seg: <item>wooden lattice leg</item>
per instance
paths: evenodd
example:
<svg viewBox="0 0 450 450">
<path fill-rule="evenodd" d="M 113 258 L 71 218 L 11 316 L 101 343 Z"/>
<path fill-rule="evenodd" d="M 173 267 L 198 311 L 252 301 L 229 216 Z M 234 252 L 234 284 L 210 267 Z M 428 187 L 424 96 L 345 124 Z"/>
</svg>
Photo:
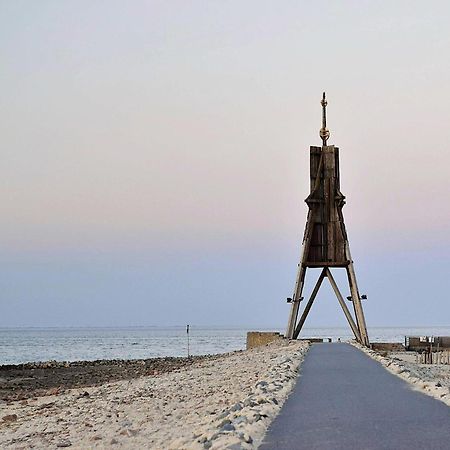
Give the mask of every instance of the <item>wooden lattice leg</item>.
<svg viewBox="0 0 450 450">
<path fill-rule="evenodd" d="M 361 337 L 359 341 L 362 345 L 369 346 L 369 340 L 363 311 L 359 292 L 357 284 L 356 277 L 352 261 L 350 263 L 347 267 L 347 274 L 350 287 L 351 296 L 354 308 L 358 329 Z"/>
<path fill-rule="evenodd" d="M 357 341 L 361 343 L 361 337 L 357 325 L 356 325 L 350 312 L 341 293 L 329 268 L 326 269 L 326 274 L 340 304 Z"/>
<path fill-rule="evenodd" d="M 293 338 L 296 340 L 303 326 L 309 312 L 316 297 L 321 285 L 323 280 L 326 275 L 326 268 L 324 268 L 321 273 L 318 279 L 310 297 L 307 303 L 297 326 L 294 333 Z"/>
<path fill-rule="evenodd" d="M 302 296 L 303 289 L 306 272 L 306 267 L 304 267 L 300 261 L 294 293 L 292 300 L 290 313 L 287 327 L 286 336 L 288 339 L 292 339 L 294 335 L 295 326 L 297 321 L 298 313 Z"/>
</svg>

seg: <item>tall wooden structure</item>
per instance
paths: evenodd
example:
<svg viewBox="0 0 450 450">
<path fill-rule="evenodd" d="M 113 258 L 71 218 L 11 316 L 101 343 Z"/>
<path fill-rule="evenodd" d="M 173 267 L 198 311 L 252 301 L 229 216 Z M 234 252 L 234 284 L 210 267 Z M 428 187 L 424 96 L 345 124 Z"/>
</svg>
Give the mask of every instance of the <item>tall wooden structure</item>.
<svg viewBox="0 0 450 450">
<path fill-rule="evenodd" d="M 328 278 L 357 341 L 367 346 L 369 342 L 364 315 L 357 283 L 342 211 L 345 201 L 345 197 L 340 190 L 339 157 L 339 149 L 333 145 L 327 145 L 330 133 L 326 126 L 326 111 L 327 101 L 323 92 L 322 104 L 322 127 L 319 134 L 322 140 L 322 147 L 310 146 L 310 193 L 305 201 L 309 208 L 293 297 L 287 301 L 292 304 L 286 333 L 286 337 L 294 340 L 298 337 L 324 278 Z M 356 322 L 349 310 L 331 272 L 331 268 L 345 268 L 347 275 L 351 296 Z M 307 268 L 321 268 L 322 270 L 310 297 L 303 309 L 300 319 L 298 319 Z"/>
</svg>

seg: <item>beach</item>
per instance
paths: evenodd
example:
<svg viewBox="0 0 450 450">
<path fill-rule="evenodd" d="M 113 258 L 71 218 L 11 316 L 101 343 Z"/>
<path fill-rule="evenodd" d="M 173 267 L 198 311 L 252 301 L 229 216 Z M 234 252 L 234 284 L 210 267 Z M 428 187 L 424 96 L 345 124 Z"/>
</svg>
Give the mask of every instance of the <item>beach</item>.
<svg viewBox="0 0 450 450">
<path fill-rule="evenodd" d="M 1 448 L 47 448 L 70 447 L 75 448 L 110 447 L 163 449 L 256 448 L 260 443 L 269 424 L 278 413 L 296 381 L 300 365 L 308 348 L 308 343 L 283 341 L 258 348 L 185 361 L 181 358 L 155 364 L 135 361 L 132 365 L 124 363 L 127 375 L 117 380 L 104 375 L 92 385 L 83 381 L 76 387 L 59 376 L 59 385 L 49 386 L 47 390 L 20 389 L 18 394 L 5 394 L 0 406 Z M 118 370 L 105 371 L 118 377 Z M 91 362 L 86 364 L 90 371 L 94 370 Z M 142 370 L 130 369 L 140 365 Z M 80 378 L 88 382 L 88 375 Z"/>
<path fill-rule="evenodd" d="M 154 376 L 183 368 L 207 359 L 211 360 L 217 357 L 216 355 L 206 355 L 187 358 L 176 357 L 154 358 L 138 360 L 108 360 L 65 362 L 52 361 L 0 366 L 0 400 L 8 402 L 15 400 L 22 400 L 57 393 L 62 393 L 69 389 L 96 386 L 115 381 L 132 379 L 142 376 Z"/>
</svg>

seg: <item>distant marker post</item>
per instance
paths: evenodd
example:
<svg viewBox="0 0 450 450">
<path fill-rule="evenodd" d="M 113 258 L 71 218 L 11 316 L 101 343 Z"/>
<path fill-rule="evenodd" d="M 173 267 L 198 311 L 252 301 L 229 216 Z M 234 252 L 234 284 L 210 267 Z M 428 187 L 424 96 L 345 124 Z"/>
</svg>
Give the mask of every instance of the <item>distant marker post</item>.
<svg viewBox="0 0 450 450">
<path fill-rule="evenodd" d="M 189 359 L 190 355 L 190 350 L 189 333 L 189 327 L 190 329 L 189 323 L 186 327 L 187 337 L 187 356 Z"/>
</svg>

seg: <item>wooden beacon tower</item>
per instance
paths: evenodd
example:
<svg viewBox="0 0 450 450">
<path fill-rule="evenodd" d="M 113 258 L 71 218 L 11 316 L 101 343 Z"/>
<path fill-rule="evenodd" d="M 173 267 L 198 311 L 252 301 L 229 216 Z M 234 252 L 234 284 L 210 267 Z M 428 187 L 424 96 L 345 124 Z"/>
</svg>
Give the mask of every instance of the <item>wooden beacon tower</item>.
<svg viewBox="0 0 450 450">
<path fill-rule="evenodd" d="M 324 278 L 328 278 L 357 341 L 366 346 L 370 345 L 363 311 L 343 216 L 342 209 L 345 203 L 345 197 L 340 191 L 339 156 L 339 149 L 333 145 L 326 145 L 331 132 L 326 127 L 326 111 L 327 101 L 323 92 L 322 104 L 322 127 L 320 131 L 322 142 L 322 147 L 310 146 L 310 193 L 305 201 L 309 208 L 293 297 L 287 300 L 292 304 L 286 334 L 287 338 L 294 339 L 298 337 Z M 331 268 L 345 268 L 347 273 L 351 296 L 356 322 L 353 318 L 337 285 L 331 272 Z M 322 270 L 309 299 L 304 308 L 299 321 L 298 318 L 307 268 L 321 268 Z"/>
</svg>

